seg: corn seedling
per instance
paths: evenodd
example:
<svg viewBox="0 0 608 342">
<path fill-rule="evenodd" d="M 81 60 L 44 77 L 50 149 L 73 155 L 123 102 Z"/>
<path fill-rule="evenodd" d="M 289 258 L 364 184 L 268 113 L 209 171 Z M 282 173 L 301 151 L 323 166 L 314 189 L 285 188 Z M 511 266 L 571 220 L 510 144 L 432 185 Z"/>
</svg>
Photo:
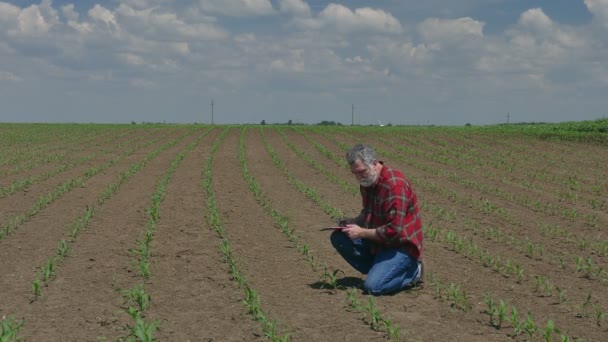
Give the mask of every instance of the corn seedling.
<svg viewBox="0 0 608 342">
<path fill-rule="evenodd" d="M 494 315 L 496 314 L 497 310 L 495 306 L 494 299 L 489 297 L 486 293 L 483 296 L 483 300 L 486 305 L 487 305 L 487 309 L 486 311 L 489 316 L 490 320 L 490 325 L 494 326 L 495 325 L 494 320 Z"/>
<path fill-rule="evenodd" d="M 557 331 L 556 330 L 554 326 L 554 322 L 552 320 L 548 320 L 548 321 L 545 328 L 543 332 L 543 336 L 545 340 L 545 342 L 551 342 L 553 334 Z"/>
<path fill-rule="evenodd" d="M 512 306 L 510 321 L 513 327 L 514 331 L 514 335 L 517 336 L 522 332 L 523 327 L 523 323 L 519 319 L 518 311 L 516 307 Z"/>
<path fill-rule="evenodd" d="M 591 302 L 592 297 L 591 292 L 589 292 L 581 306 L 582 312 L 576 316 L 580 317 L 587 317 L 587 308 Z"/>
<path fill-rule="evenodd" d="M 35 279 L 37 280 L 32 281 L 31 285 L 32 287 L 32 291 L 34 296 L 34 300 L 37 300 L 41 295 L 41 283 L 39 279 Z"/>
<path fill-rule="evenodd" d="M 346 295 L 348 303 L 350 307 L 356 310 L 360 310 L 362 307 L 357 297 L 357 291 L 356 289 L 352 289 L 347 291 L 346 290 Z"/>
<path fill-rule="evenodd" d="M 530 312 L 528 311 L 526 320 L 523 323 L 523 329 L 531 338 L 536 332 L 536 325 L 534 321 Z"/>
<path fill-rule="evenodd" d="M 153 322 L 148 322 L 144 321 L 142 317 L 138 315 L 135 318 L 135 325 L 131 327 L 131 335 L 127 336 L 127 341 L 150 342 L 155 341 L 154 334 L 157 329 L 157 323 Z"/>
<path fill-rule="evenodd" d="M 260 301 L 259 296 L 256 291 L 249 287 L 245 287 L 245 298 L 243 302 L 248 310 L 249 314 L 251 314 L 256 321 L 265 320 L 265 316 L 262 310 Z"/>
<path fill-rule="evenodd" d="M 366 309 L 370 316 L 370 325 L 373 330 L 378 330 L 380 326 L 381 316 L 380 317 L 380 312 L 375 308 L 374 301 L 372 297 L 370 297 Z"/>
<path fill-rule="evenodd" d="M 151 300 L 150 296 L 143 290 L 143 285 L 139 284 L 128 290 L 120 291 L 126 300 L 128 305 L 136 304 L 140 312 L 142 313 L 147 310 L 150 306 Z"/>
<path fill-rule="evenodd" d="M 54 275 L 55 265 L 56 267 L 56 262 L 55 257 L 47 259 L 47 260 L 43 266 L 41 272 L 42 270 L 42 281 L 46 282 L 47 281 Z"/>
<path fill-rule="evenodd" d="M 393 325 L 392 320 L 389 316 L 385 319 L 381 319 L 381 323 L 387 332 L 390 340 L 398 341 L 400 340 L 399 335 L 399 327 L 395 325 Z"/>
<path fill-rule="evenodd" d="M 66 257 L 70 250 L 70 248 L 66 241 L 62 239 L 59 243 L 57 253 L 59 257 L 64 258 Z"/>
<path fill-rule="evenodd" d="M 144 279 L 148 279 L 149 278 L 151 273 L 150 266 L 148 259 L 140 259 L 138 263 L 140 274 Z"/>
<path fill-rule="evenodd" d="M 601 326 L 601 322 L 605 319 L 606 314 L 601 308 L 599 305 L 594 305 L 594 309 L 596 321 L 597 326 L 599 327 Z"/>
<path fill-rule="evenodd" d="M 24 320 L 16 321 L 13 316 L 4 316 L 0 321 L 0 341 L 5 342 L 15 342 L 20 340 L 17 336 L 24 324 Z"/>
<path fill-rule="evenodd" d="M 338 269 L 334 269 L 334 270 L 330 272 L 328 270 L 325 266 L 323 276 L 322 274 L 323 279 L 328 286 L 332 289 L 336 289 L 338 286 L 338 277 L 337 277 L 340 272 L 344 273 L 342 270 Z"/>
</svg>

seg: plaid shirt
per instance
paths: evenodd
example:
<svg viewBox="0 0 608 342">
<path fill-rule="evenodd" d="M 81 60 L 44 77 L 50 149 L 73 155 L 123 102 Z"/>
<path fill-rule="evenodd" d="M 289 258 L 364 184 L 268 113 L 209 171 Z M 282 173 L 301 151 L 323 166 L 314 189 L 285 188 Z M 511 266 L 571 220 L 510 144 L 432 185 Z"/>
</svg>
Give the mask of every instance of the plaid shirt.
<svg viewBox="0 0 608 342">
<path fill-rule="evenodd" d="M 421 223 L 416 195 L 409 180 L 398 170 L 385 166 L 381 170 L 377 183 L 370 187 L 360 187 L 363 204 L 361 215 L 363 219 L 363 227 L 376 228 L 377 234 L 381 241 L 376 247 L 403 248 L 410 256 L 420 260 L 423 248 L 423 237 Z"/>
</svg>

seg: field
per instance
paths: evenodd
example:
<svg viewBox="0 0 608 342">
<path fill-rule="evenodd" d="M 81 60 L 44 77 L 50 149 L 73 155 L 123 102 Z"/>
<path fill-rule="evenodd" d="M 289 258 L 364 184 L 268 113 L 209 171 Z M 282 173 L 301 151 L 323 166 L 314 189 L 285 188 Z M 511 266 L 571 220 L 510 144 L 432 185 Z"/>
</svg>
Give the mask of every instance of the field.
<svg viewBox="0 0 608 342">
<path fill-rule="evenodd" d="M 608 210 L 607 133 L 539 127 L 383 127 L 153 125 L 76 125 L 0 124 L 0 341 L 114 341 L 118 340 L 165 341 L 447 341 L 608 341 Z M 385 163 L 400 169 L 411 179 L 419 198 L 425 235 L 426 286 L 383 297 L 367 296 L 358 289 L 362 276 L 350 268 L 331 247 L 328 232 L 319 230 L 333 224 L 338 216 L 356 216 L 360 209 L 359 189 L 343 158 L 345 151 L 359 141 L 373 145 Z"/>
</svg>

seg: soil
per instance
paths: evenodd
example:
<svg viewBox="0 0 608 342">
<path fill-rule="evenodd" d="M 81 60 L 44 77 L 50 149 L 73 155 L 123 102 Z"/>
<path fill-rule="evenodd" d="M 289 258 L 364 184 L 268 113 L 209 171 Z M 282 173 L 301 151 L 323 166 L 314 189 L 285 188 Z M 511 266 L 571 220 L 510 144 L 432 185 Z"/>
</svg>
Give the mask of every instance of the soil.
<svg viewBox="0 0 608 342">
<path fill-rule="evenodd" d="M 379 131 L 371 132 L 249 127 L 241 137 L 243 127 L 178 126 L 145 132 L 114 131 L 122 138 L 109 140 L 113 131 L 98 132 L 99 143 L 78 149 L 77 156 L 87 156 L 103 148 L 107 153 L 0 200 L 0 227 L 5 227 L 12 218 L 28 211 L 36 200 L 64 182 L 81 176 L 87 170 L 123 153 L 116 145 L 134 139 L 142 146 L 84 184 L 61 195 L 0 240 L 0 317 L 11 315 L 26 322 L 18 335 L 26 341 L 124 341 L 134 321 L 127 313 L 122 291 L 141 284 L 152 301 L 143 318 L 157 324 L 156 338 L 161 341 L 265 341 L 262 323 L 253 320 L 243 303 L 245 291 L 233 278 L 220 250 L 221 238 L 211 226 L 208 199 L 203 181 L 210 160 L 211 184 L 224 238 L 228 239 L 237 267 L 260 298 L 262 310 L 270 321 L 275 321 L 278 335 L 289 335 L 290 341 L 378 341 L 390 338 L 385 328 L 372 328 L 370 315 L 349 305 L 348 294 L 354 293 L 363 306 L 372 302 L 382 315 L 400 328 L 401 341 L 504 341 L 545 340 L 541 333 L 515 335 L 512 323 L 491 324 L 484 295 L 506 303 L 509 317 L 512 307 L 517 307 L 522 320 L 529 311 L 541 332 L 550 318 L 562 334 L 588 341 L 608 341 L 608 322 L 596 316 L 608 308 L 606 271 L 587 276 L 576 268 L 575 259 L 591 257 L 595 266 L 608 269 L 606 253 L 591 247 L 607 239 L 608 211 L 591 207 L 591 200 L 608 200 L 608 183 L 601 169 L 608 158 L 607 150 L 594 145 L 539 140 L 521 136 L 414 131 L 409 134 Z M 319 230 L 335 223 L 319 204 L 294 186 L 293 179 L 301 181 L 328 205 L 354 217 L 361 208 L 357 185 L 348 168 L 323 154 L 313 142 L 342 159 L 346 147 L 363 140 L 378 148 L 386 165 L 400 169 L 412 180 L 420 201 L 425 226 L 442 231 L 435 240 L 426 236 L 424 256 L 427 274 L 426 286 L 380 297 L 366 296 L 359 288 L 363 278 L 336 254 L 329 242 L 329 232 Z M 186 153 L 167 186 L 152 242 L 151 277 L 142 279 L 132 251 L 144 237 L 153 193 L 180 151 Z M 479 258 L 458 251 L 445 238 L 449 230 L 490 254 L 524 268 L 523 279 L 496 269 Z M 298 238 L 297 244 L 289 240 L 268 210 L 257 201 L 243 175 L 239 151 L 240 138 L 244 144 L 244 160 L 270 208 L 286 219 Z M 42 297 L 34 298 L 31 287 L 45 261 L 54 257 L 60 240 L 70 241 L 70 254 L 60 262 L 52 277 L 42 289 Z M 101 205 L 97 197 L 135 163 L 170 141 L 176 142 L 150 160 Z M 558 208 L 577 208 L 581 214 L 575 218 L 535 209 L 516 200 L 515 194 Z M 92 205 L 95 214 L 84 231 L 71 242 L 70 235 L 74 222 Z M 350 183 L 350 191 L 328 178 L 293 150 L 293 145 L 321 168 Z M 338 289 L 332 289 L 322 273 L 339 269 Z M 450 297 L 449 288 L 463 290 L 467 303 L 465 308 Z M 25 171 L 23 178 L 49 171 L 50 163 Z M 292 180 L 276 166 L 265 142 L 289 172 Z M 316 269 L 300 250 L 305 243 L 318 263 Z M 485 201 L 503 210 L 485 210 L 479 205 Z M 0 185 L 15 181 L 14 175 L 0 177 Z M 578 193 L 576 201 L 562 197 L 569 190 Z M 502 156 L 511 162 L 513 168 L 499 167 Z M 580 187 L 575 190 L 568 188 L 574 174 Z M 544 226 L 556 227 L 552 234 L 540 228 Z M 148 147 L 142 143 L 161 137 Z M 595 226 L 589 224 L 590 214 L 595 216 Z M 186 148 L 202 137 L 190 151 Z"/>
</svg>

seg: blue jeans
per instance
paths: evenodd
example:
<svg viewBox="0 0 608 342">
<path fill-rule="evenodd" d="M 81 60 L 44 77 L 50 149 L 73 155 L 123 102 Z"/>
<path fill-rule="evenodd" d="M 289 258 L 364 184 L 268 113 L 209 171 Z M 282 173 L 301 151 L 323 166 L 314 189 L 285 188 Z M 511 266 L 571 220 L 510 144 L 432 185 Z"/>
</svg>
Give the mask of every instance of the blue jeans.
<svg viewBox="0 0 608 342">
<path fill-rule="evenodd" d="M 361 239 L 350 240 L 346 234 L 339 231 L 334 231 L 330 237 L 331 242 L 334 247 L 348 263 L 358 271 L 367 275 L 364 285 L 364 290 L 373 295 L 381 295 L 393 293 L 415 284 L 419 277 L 420 268 L 417 260 L 409 255 L 403 250 L 395 248 L 389 248 L 378 250 L 375 255 L 371 253 L 371 245 L 367 240 Z"/>
</svg>

